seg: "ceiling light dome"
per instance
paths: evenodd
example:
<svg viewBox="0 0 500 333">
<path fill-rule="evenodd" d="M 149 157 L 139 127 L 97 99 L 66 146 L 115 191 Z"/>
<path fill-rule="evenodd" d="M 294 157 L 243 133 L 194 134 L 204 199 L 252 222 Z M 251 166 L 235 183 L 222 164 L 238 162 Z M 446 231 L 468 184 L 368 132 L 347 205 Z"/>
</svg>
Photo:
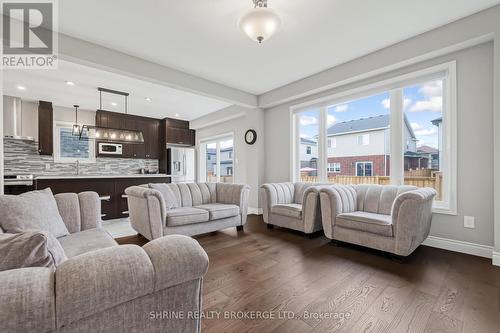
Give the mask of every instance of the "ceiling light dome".
<svg viewBox="0 0 500 333">
<path fill-rule="evenodd" d="M 267 7 L 267 0 L 253 0 L 254 8 L 249 11 L 242 17 L 240 19 L 238 24 L 241 30 L 251 39 L 260 43 L 263 41 L 268 39 L 274 35 L 281 25 L 281 21 L 278 15 L 272 10 Z"/>
</svg>

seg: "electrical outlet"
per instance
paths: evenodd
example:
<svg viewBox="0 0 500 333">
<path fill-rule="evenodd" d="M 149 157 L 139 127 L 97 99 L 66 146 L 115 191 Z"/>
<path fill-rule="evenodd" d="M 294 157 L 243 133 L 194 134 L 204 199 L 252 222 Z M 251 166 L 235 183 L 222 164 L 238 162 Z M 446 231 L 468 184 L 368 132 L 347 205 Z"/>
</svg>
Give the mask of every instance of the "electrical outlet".
<svg viewBox="0 0 500 333">
<path fill-rule="evenodd" d="M 46 171 L 50 170 L 51 166 L 51 164 L 49 163 L 45 163 L 45 169 Z"/>
<path fill-rule="evenodd" d="M 473 216 L 464 216 L 464 227 L 467 228 L 474 229 L 475 227 L 475 217 Z"/>
</svg>

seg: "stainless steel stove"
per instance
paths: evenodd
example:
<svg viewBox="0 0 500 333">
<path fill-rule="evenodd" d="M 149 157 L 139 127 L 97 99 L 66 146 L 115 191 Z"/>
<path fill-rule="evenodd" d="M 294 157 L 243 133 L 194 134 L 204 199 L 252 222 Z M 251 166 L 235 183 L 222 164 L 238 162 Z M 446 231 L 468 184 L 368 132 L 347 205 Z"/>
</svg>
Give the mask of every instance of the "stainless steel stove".
<svg viewBox="0 0 500 333">
<path fill-rule="evenodd" d="M 4 175 L 4 193 L 7 194 L 15 194 L 15 195 L 27 192 L 33 190 L 33 175 Z"/>
</svg>

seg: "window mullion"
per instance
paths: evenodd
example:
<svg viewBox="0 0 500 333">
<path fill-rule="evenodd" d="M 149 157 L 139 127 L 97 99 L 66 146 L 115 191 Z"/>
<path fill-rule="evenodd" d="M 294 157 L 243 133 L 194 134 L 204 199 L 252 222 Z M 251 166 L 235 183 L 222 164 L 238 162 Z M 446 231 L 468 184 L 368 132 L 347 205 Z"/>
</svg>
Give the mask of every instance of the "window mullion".
<svg viewBox="0 0 500 333">
<path fill-rule="evenodd" d="M 326 143 L 327 137 L 327 112 L 328 112 L 326 107 L 321 107 L 319 111 L 319 116 L 318 151 L 318 181 L 323 183 L 327 181 L 328 150 L 327 141 Z"/>
<path fill-rule="evenodd" d="M 404 112 L 403 89 L 395 89 L 390 92 L 390 129 L 389 133 L 390 147 L 390 176 L 391 184 L 396 185 L 400 185 L 404 184 L 404 144 L 403 140 L 404 116 Z"/>
</svg>

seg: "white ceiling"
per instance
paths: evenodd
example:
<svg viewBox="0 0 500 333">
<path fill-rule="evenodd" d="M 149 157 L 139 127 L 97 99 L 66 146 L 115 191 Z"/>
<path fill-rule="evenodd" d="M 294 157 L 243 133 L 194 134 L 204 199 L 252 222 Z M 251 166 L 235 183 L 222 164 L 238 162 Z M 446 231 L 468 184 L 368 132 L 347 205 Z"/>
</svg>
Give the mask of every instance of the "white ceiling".
<svg viewBox="0 0 500 333">
<path fill-rule="evenodd" d="M 170 117 L 191 120 L 226 107 L 231 104 L 213 99 L 183 91 L 85 66 L 80 65 L 60 60 L 58 70 L 4 70 L 4 94 L 12 96 L 20 97 L 26 100 L 41 100 L 50 101 L 55 105 L 60 106 L 71 107 L 75 104 L 80 105 L 81 109 L 94 110 L 99 109 L 99 98 L 97 86 L 130 93 L 128 104 L 128 113 L 149 117 L 159 118 Z M 103 109 L 120 112 L 124 112 L 124 99 L 119 97 L 113 98 L 103 98 Z M 65 81 L 72 81 L 76 85 L 70 87 Z M 20 85 L 27 89 L 23 91 L 16 88 Z M 145 100 L 146 97 L 152 98 L 150 102 Z M 114 107 L 112 103 L 118 104 Z"/>
<path fill-rule="evenodd" d="M 276 36 L 261 45 L 254 43 L 241 33 L 237 27 L 238 18 L 251 6 L 251 0 L 141 0 L 104 1 L 100 0 L 60 0 L 59 23 L 63 33 L 114 49 L 255 94 L 260 94 L 416 35 L 500 3 L 500 0 L 299 0 L 269 0 L 269 6 L 277 11 L 282 18 L 283 26 Z"/>
</svg>

